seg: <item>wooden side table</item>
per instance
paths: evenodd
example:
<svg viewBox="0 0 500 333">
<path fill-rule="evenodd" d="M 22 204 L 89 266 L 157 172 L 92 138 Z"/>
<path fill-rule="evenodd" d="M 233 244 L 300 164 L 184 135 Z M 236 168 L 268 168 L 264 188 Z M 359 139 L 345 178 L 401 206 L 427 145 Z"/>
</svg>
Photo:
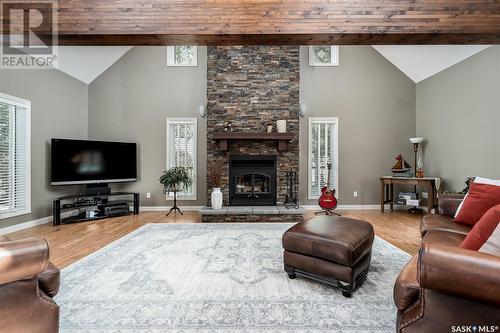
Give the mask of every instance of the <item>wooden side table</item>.
<svg viewBox="0 0 500 333">
<path fill-rule="evenodd" d="M 428 213 L 431 213 L 432 210 L 437 204 L 436 178 L 414 178 L 416 177 L 409 178 L 399 177 L 385 176 L 380 178 L 381 190 L 380 202 L 381 204 L 381 212 L 384 213 L 384 208 L 385 204 L 389 204 L 391 210 L 393 210 L 394 200 L 394 184 L 412 185 L 417 186 L 422 186 L 426 188 L 428 193 L 428 198 L 427 203 Z"/>
</svg>

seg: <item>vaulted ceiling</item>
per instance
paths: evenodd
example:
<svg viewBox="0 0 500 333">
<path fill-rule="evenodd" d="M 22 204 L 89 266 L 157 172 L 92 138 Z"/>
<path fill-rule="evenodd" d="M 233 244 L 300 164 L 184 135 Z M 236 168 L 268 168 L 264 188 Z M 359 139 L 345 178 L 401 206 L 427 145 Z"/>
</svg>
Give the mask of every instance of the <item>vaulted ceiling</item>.
<svg viewBox="0 0 500 333">
<path fill-rule="evenodd" d="M 400 46 L 396 45 L 373 46 L 377 51 L 412 80 L 417 83 L 457 63 L 466 59 L 490 46 L 456 45 L 445 45 L 433 46 L 427 45 L 423 46 L 409 45 Z M 106 46 L 102 47 L 94 46 L 63 46 L 59 48 L 59 70 L 64 72 L 87 84 L 92 82 L 96 78 L 131 49 L 131 46 Z"/>
<path fill-rule="evenodd" d="M 103 47 L 89 46 L 83 47 L 63 46 L 58 48 L 58 69 L 75 78 L 87 84 L 91 83 L 95 79 L 133 47 L 129 46 L 117 46 Z"/>
<path fill-rule="evenodd" d="M 417 83 L 454 65 L 489 47 L 484 45 L 477 46 L 471 45 L 428 45 L 424 46 L 398 45 L 381 46 L 373 46 L 374 48 L 412 80 Z"/>
</svg>

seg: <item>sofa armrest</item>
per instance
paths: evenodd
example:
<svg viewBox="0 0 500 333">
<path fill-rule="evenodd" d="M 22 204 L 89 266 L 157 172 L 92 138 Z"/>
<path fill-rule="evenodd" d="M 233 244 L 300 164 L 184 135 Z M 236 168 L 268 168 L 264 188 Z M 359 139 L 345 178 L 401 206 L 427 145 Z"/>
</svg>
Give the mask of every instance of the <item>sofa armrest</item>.
<svg viewBox="0 0 500 333">
<path fill-rule="evenodd" d="M 469 299 L 498 306 L 500 303 L 500 257 L 495 256 L 479 252 L 442 244 L 424 242 L 419 253 L 419 260 L 418 271 L 419 283 L 422 288 Z"/>
<path fill-rule="evenodd" d="M 48 242 L 42 238 L 39 239 L 31 238 L 21 240 L 4 242 L 0 243 L 0 285 L 37 276 L 40 273 L 45 270 L 48 264 L 49 254 Z"/>
<path fill-rule="evenodd" d="M 453 216 L 454 216 L 458 207 L 463 200 L 465 196 L 465 194 L 440 194 L 438 200 L 438 213 L 442 215 Z"/>
</svg>

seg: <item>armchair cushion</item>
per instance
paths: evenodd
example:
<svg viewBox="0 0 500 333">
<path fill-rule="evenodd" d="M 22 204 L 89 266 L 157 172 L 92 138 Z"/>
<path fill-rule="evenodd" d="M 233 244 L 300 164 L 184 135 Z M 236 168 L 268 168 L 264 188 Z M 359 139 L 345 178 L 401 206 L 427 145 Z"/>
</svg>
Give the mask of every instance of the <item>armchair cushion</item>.
<svg viewBox="0 0 500 333">
<path fill-rule="evenodd" d="M 420 225 L 420 230 L 422 238 L 428 231 L 443 231 L 465 235 L 469 234 L 471 227 L 469 226 L 453 223 L 453 217 L 437 214 L 426 214 L 422 219 Z"/>
<path fill-rule="evenodd" d="M 431 231 L 426 233 L 422 239 L 422 243 L 426 243 L 441 244 L 458 247 L 463 241 L 466 237 L 466 235 L 455 233 L 443 231 Z"/>
</svg>

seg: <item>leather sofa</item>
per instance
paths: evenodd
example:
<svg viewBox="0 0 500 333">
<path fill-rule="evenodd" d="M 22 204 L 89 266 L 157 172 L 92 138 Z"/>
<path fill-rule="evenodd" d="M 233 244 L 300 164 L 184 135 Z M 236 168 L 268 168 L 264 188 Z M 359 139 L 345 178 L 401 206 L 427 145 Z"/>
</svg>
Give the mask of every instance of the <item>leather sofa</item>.
<svg viewBox="0 0 500 333">
<path fill-rule="evenodd" d="M 414 256 L 402 270 L 395 283 L 394 298 L 397 309 L 397 332 L 403 333 L 424 332 L 463 332 L 468 329 L 472 332 L 494 332 L 495 326 L 500 326 L 500 253 L 496 256 L 460 248 L 459 246 L 471 228 L 451 222 L 456 210 L 464 195 L 441 195 L 438 202 L 438 214 L 428 214 L 422 218 L 420 230 L 422 238 L 421 247 L 418 254 Z"/>
<path fill-rule="evenodd" d="M 4 333 L 53 333 L 58 332 L 59 320 L 59 307 L 52 299 L 57 293 L 59 289 L 60 277 L 59 269 L 49 262 L 49 249 L 47 241 L 42 238 L 38 239 L 32 238 L 13 241 L 4 236 L 0 236 L 0 331 Z"/>
</svg>

